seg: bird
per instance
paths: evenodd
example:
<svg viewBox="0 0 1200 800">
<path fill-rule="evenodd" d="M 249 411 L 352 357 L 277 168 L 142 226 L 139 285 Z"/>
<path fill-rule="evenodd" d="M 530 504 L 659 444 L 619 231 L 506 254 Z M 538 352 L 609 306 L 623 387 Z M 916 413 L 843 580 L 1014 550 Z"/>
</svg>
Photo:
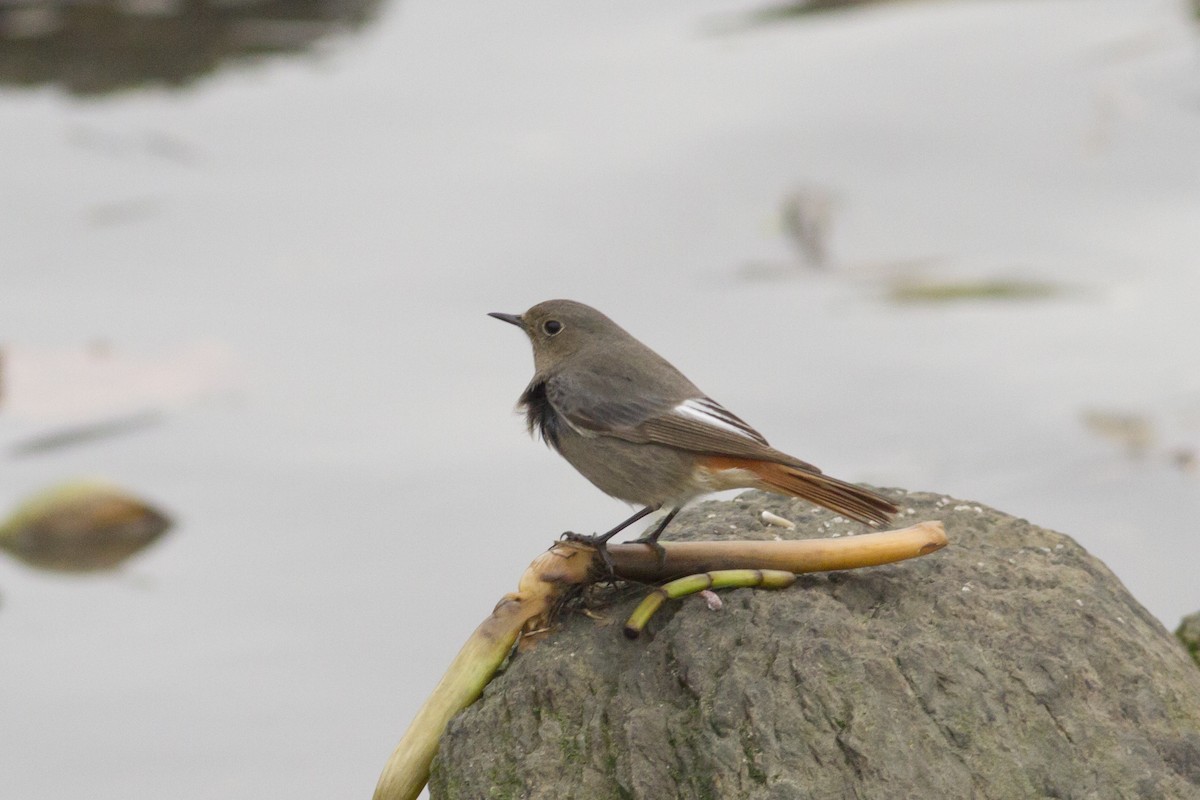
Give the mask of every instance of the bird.
<svg viewBox="0 0 1200 800">
<path fill-rule="evenodd" d="M 540 438 L 602 492 L 643 508 L 603 534 L 578 537 L 602 548 L 609 539 L 647 515 L 666 508 L 666 514 L 651 532 L 635 540 L 658 548 L 657 539 L 687 502 L 699 496 L 727 489 L 752 488 L 803 499 L 870 526 L 885 526 L 899 507 L 880 494 L 824 474 L 817 467 L 770 446 L 765 436 L 698 388 L 674 366 L 598 310 L 573 300 L 556 299 L 539 303 L 520 314 L 492 312 L 488 315 L 521 328 L 532 344 L 535 374 L 518 399 L 517 409 L 524 412 L 529 433 Z"/>
</svg>

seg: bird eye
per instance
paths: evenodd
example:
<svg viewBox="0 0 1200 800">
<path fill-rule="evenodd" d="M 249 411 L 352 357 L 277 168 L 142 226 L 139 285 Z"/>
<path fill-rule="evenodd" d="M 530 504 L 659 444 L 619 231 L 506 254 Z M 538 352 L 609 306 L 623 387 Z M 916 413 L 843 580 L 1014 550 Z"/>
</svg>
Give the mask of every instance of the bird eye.
<svg viewBox="0 0 1200 800">
<path fill-rule="evenodd" d="M 562 330 L 563 326 L 558 320 L 548 320 L 542 324 L 543 329 L 548 335 L 553 336 Z"/>
</svg>

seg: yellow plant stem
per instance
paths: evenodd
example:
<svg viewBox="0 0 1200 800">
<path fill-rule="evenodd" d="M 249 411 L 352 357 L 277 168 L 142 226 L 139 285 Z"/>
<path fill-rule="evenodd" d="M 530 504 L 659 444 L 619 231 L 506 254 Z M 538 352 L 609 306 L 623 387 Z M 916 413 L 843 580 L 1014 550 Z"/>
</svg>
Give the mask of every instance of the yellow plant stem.
<svg viewBox="0 0 1200 800">
<path fill-rule="evenodd" d="M 742 588 L 781 589 L 791 586 L 796 581 L 796 575 L 790 572 L 775 570 L 738 569 L 734 570 L 722 570 L 687 576 L 668 582 L 646 596 L 630 616 L 623 630 L 627 638 L 636 639 L 654 614 L 667 599 L 676 599 L 709 589 Z"/>
<path fill-rule="evenodd" d="M 520 580 L 517 593 L 506 595 L 466 642 L 388 760 L 374 794 L 375 800 L 415 800 L 426 784 L 441 735 L 452 718 L 476 700 L 523 632 L 544 628 L 553 609 L 568 590 L 607 576 L 597 551 L 592 545 L 560 541 L 533 561 Z M 925 522 L 906 529 L 834 539 L 773 541 L 662 542 L 662 553 L 644 544 L 611 545 L 608 549 L 616 578 L 653 583 L 682 575 L 729 570 L 781 570 L 789 574 L 844 569 L 882 564 L 928 554 L 944 547 L 947 541 L 940 522 Z"/>
<path fill-rule="evenodd" d="M 680 542 L 661 542 L 662 557 L 648 544 L 620 544 L 607 547 L 615 574 L 622 579 L 651 583 L 674 577 L 718 570 L 751 568 L 784 570 L 795 574 L 851 569 L 895 562 L 935 552 L 948 544 L 941 522 L 929 521 L 903 529 L 834 538 L 771 541 L 747 540 Z"/>
<path fill-rule="evenodd" d="M 375 800 L 414 800 L 427 783 L 430 767 L 444 729 L 454 716 L 475 701 L 510 652 L 522 631 L 542 625 L 566 587 L 586 583 L 595 558 L 594 548 L 561 542 L 539 556 L 522 575 L 517 592 L 505 596 L 465 643 L 393 752 L 378 782 L 374 796 Z"/>
</svg>

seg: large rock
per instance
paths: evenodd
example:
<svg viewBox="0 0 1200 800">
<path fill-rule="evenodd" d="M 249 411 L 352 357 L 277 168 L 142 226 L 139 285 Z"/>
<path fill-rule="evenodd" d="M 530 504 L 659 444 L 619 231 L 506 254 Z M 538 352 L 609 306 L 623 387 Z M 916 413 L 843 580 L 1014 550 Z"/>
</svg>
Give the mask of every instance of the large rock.
<svg viewBox="0 0 1200 800">
<path fill-rule="evenodd" d="M 640 799 L 957 798 L 1200 798 L 1200 673 L 1178 641 L 1136 602 L 1107 568 L 1067 537 L 982 506 L 935 495 L 892 493 L 909 511 L 901 521 L 944 519 L 951 546 L 929 557 L 879 568 L 804 577 L 782 593 L 745 589 L 727 592 L 723 610 L 711 611 L 699 597 L 666 604 L 642 640 L 626 641 L 619 626 L 643 592 L 631 588 L 626 599 L 603 612 L 609 624 L 575 613 L 535 648 L 519 654 L 476 703 L 448 726 L 430 783 L 432 798 Z M 729 503 L 703 503 L 681 516 L 673 528 L 679 538 L 791 536 L 792 532 L 762 526 L 758 512 L 767 509 L 798 522 L 797 535 L 822 536 L 861 529 L 786 498 L 751 492 Z"/>
</svg>

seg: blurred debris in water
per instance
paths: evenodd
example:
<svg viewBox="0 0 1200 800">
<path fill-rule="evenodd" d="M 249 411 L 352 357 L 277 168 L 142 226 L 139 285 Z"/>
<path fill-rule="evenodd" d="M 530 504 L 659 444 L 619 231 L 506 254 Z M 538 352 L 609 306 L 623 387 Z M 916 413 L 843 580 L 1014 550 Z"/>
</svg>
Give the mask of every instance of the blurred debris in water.
<svg viewBox="0 0 1200 800">
<path fill-rule="evenodd" d="M 796 255 L 795 260 L 755 261 L 743 265 L 739 271 L 739 277 L 751 280 L 776 280 L 794 277 L 805 268 L 820 271 L 827 271 L 833 263 L 829 243 L 836 207 L 835 194 L 827 188 L 813 185 L 799 187 L 783 196 L 778 211 L 778 223 L 790 248 Z"/>
<path fill-rule="evenodd" d="M 1181 471 L 1186 472 L 1193 472 L 1197 469 L 1198 461 L 1197 452 L 1195 448 L 1187 447 L 1178 447 L 1171 451 L 1170 456 L 1172 464 Z"/>
<path fill-rule="evenodd" d="M 24 456 L 40 454 L 64 448 L 134 432 L 161 422 L 165 416 L 160 412 L 149 410 L 132 414 L 95 422 L 66 427 L 20 440 L 9 446 L 9 454 L 13 456 Z"/>
<path fill-rule="evenodd" d="M 1173 468 L 1183 473 L 1194 473 L 1200 465 L 1196 441 L 1197 427 L 1194 410 L 1188 404 L 1181 407 L 1160 409 L 1155 414 L 1088 409 L 1082 412 L 1082 422 L 1088 430 L 1121 447 L 1130 458 L 1141 458 L 1152 456 L 1156 462 L 1164 461 Z"/>
<path fill-rule="evenodd" d="M 1122 446 L 1130 457 L 1143 457 L 1155 443 L 1156 436 L 1153 424 L 1145 415 L 1129 412 L 1102 411 L 1093 409 L 1084 411 L 1082 415 L 1083 422 L 1086 428 L 1101 437 Z"/>
<path fill-rule="evenodd" d="M 87 572 L 113 569 L 160 538 L 170 528 L 171 520 L 162 512 L 114 486 L 95 482 L 73 482 L 49 489 L 25 501 L 0 527 L 0 547 L 28 565 L 42 569 L 69 572 Z"/>
<path fill-rule="evenodd" d="M 186 86 L 227 63 L 308 51 L 331 34 L 361 28 L 375 18 L 379 0 L 186 0 L 96 0 L 87 3 L 70 0 L 27 0 L 15 3 L 0 3 L 0 85 L 33 86 L 55 84 L 77 95 L 100 95 L 146 85 Z"/>
<path fill-rule="evenodd" d="M 780 209 L 782 227 L 803 263 L 814 268 L 825 269 L 830 264 L 829 239 L 832 226 L 835 206 L 833 194 L 828 190 L 816 186 L 797 189 L 785 196 Z"/>
<path fill-rule="evenodd" d="M 732 33 L 778 23 L 797 21 L 814 14 L 842 10 L 847 10 L 862 6 L 875 5 L 896 0 L 797 0 L 797 1 L 762 6 L 715 23 L 708 26 L 709 33 L 717 34 Z"/>
<path fill-rule="evenodd" d="M 750 16 L 761 23 L 786 20 L 815 13 L 879 4 L 888 0 L 797 0 L 799 1 L 766 6 L 751 12 Z"/>
<path fill-rule="evenodd" d="M 130 159 L 144 156 L 181 166 L 195 165 L 202 162 L 206 154 L 200 145 L 176 132 L 157 129 L 113 129 L 90 123 L 77 122 L 71 125 L 67 132 L 67 142 L 72 146 L 97 155 L 115 159 Z"/>
<path fill-rule="evenodd" d="M 1047 299 L 1067 294 L 1067 287 L 1049 282 L 1015 279 L 937 280 L 914 278 L 904 278 L 893 281 L 888 288 L 888 299 L 894 303 L 907 304 L 935 304 L 976 301 L 1014 301 Z"/>
</svg>

